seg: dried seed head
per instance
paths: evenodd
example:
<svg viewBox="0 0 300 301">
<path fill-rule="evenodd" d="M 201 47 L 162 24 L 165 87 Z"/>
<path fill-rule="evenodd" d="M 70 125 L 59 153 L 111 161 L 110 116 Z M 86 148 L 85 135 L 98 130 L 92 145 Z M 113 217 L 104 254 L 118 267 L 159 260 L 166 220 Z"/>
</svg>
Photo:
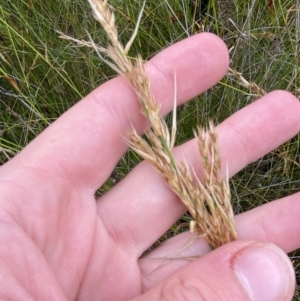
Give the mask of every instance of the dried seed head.
<svg viewBox="0 0 300 301">
<path fill-rule="evenodd" d="M 128 136 L 128 143 L 132 149 L 142 157 L 149 161 L 186 206 L 194 219 L 191 223 L 191 231 L 195 231 L 200 236 L 204 236 L 208 243 L 214 248 L 237 238 L 234 226 L 233 212 L 230 202 L 230 193 L 228 179 L 223 179 L 221 171 L 221 159 L 219 151 L 217 137 L 213 124 L 211 122 L 208 131 L 198 127 L 196 136 L 199 152 L 202 160 L 204 175 L 200 180 L 194 173 L 193 177 L 187 164 L 182 162 L 178 164 L 171 151 L 175 143 L 176 123 L 176 114 L 174 113 L 173 129 L 171 135 L 164 120 L 159 114 L 160 105 L 155 102 L 151 92 L 149 79 L 146 74 L 141 56 L 136 58 L 134 65 L 127 54 L 137 32 L 138 24 L 132 37 L 124 49 L 119 40 L 114 15 L 110 9 L 106 0 L 88 0 L 94 13 L 95 18 L 100 22 L 107 34 L 111 43 L 107 50 L 107 54 L 114 63 L 108 62 L 109 65 L 128 80 L 134 89 L 142 107 L 143 113 L 150 121 L 151 129 L 145 134 L 149 142 L 140 137 L 134 129 Z M 140 13 L 138 23 L 142 17 Z"/>
</svg>

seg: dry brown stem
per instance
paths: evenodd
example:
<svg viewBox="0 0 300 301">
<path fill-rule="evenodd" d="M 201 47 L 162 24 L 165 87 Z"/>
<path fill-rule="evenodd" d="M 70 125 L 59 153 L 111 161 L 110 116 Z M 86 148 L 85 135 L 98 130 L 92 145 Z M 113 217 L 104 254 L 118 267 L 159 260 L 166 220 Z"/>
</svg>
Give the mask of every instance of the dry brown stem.
<svg viewBox="0 0 300 301">
<path fill-rule="evenodd" d="M 107 52 L 106 49 L 100 46 L 96 45 L 93 43 L 83 40 L 79 40 L 69 36 L 59 31 L 55 31 L 59 34 L 59 38 L 67 40 L 74 42 L 79 46 L 77 47 L 89 47 L 95 49 L 95 46 L 98 51 L 105 53 Z"/>
<path fill-rule="evenodd" d="M 228 74 L 230 74 L 234 76 L 238 81 L 239 84 L 246 88 L 250 90 L 254 97 L 259 97 L 263 96 L 267 94 L 265 90 L 260 87 L 254 82 L 250 82 L 245 79 L 242 74 L 235 69 L 228 68 Z"/>
<path fill-rule="evenodd" d="M 230 192 L 228 182 L 228 178 L 224 179 L 221 175 L 221 162 L 216 134 L 212 122 L 207 132 L 199 127 L 197 135 L 198 146 L 203 163 L 204 176 L 201 180 L 194 174 L 192 175 L 186 163 L 177 163 L 172 153 L 175 138 L 176 126 L 175 112 L 172 134 L 169 130 L 164 120 L 160 115 L 160 105 L 154 101 L 150 88 L 150 81 L 145 71 L 143 59 L 139 55 L 134 64 L 127 54 L 137 32 L 137 27 L 132 37 L 125 47 L 118 41 L 118 33 L 115 23 L 115 17 L 106 0 L 89 0 L 95 17 L 101 24 L 109 37 L 110 43 L 107 50 L 107 54 L 111 61 L 104 59 L 111 67 L 128 80 L 134 89 L 141 105 L 143 114 L 149 119 L 152 128 L 145 133 L 149 143 L 140 136 L 133 130 L 128 136 L 128 142 L 131 148 L 142 157 L 150 162 L 153 166 L 167 182 L 169 186 L 179 197 L 186 206 L 194 219 L 191 224 L 191 231 L 196 231 L 198 235 L 204 236 L 210 246 L 214 248 L 231 241 L 237 239 L 234 224 L 232 208 L 230 202 Z M 140 13 L 138 24 L 141 17 Z"/>
</svg>

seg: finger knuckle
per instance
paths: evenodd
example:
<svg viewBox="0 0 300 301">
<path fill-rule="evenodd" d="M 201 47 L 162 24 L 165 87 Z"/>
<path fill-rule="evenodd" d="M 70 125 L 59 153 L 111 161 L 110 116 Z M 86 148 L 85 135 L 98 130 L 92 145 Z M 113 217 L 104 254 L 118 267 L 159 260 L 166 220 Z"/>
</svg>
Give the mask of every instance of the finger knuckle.
<svg viewBox="0 0 300 301">
<path fill-rule="evenodd" d="M 193 300 L 204 301 L 208 300 L 203 294 L 201 289 L 203 286 L 203 282 L 195 277 L 183 275 L 178 274 L 169 281 L 162 286 L 160 300 L 165 301 L 174 301 L 178 300 L 183 301 L 189 301 Z"/>
</svg>

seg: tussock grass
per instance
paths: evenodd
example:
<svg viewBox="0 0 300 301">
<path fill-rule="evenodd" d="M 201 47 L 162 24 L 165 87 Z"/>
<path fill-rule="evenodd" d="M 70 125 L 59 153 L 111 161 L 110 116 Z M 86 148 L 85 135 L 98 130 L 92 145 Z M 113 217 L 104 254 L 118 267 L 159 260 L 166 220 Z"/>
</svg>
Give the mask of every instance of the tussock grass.
<svg viewBox="0 0 300 301">
<path fill-rule="evenodd" d="M 89 8 L 85 0 L 71 1 L 48 1 L 39 3 L 19 0 L 8 0 L 0 4 L 0 156 L 1 163 L 8 160 L 62 113 L 84 95 L 115 74 L 105 64 L 101 63 L 92 49 L 76 46 L 72 43 L 58 38 L 56 30 L 80 39 L 89 40 L 86 33 L 88 31 L 95 42 L 102 45 L 106 43 L 105 34 L 91 17 Z M 143 58 L 150 58 L 161 49 L 192 34 L 203 30 L 218 33 L 223 39 L 231 50 L 231 68 L 237 70 L 248 82 L 252 82 L 267 92 L 277 89 L 286 89 L 299 96 L 299 68 L 297 59 L 299 52 L 299 6 L 295 0 L 284 0 L 275 1 L 277 6 L 269 7 L 267 1 L 257 0 L 250 4 L 246 1 L 238 0 L 231 1 L 221 0 L 208 1 L 208 10 L 205 18 L 201 16 L 201 10 L 192 4 L 200 1 L 163 0 L 159 2 L 148 0 L 136 39 L 131 50 L 132 56 L 140 52 Z M 267 202 L 299 191 L 300 185 L 299 178 L 299 135 L 246 168 L 231 179 L 232 202 L 236 213 L 245 211 Z M 258 97 L 246 87 L 242 86 L 235 76 L 228 74 L 219 84 L 199 97 L 178 109 L 177 115 L 178 125 L 177 143 L 179 144 L 193 137 L 193 129 L 198 124 L 206 125 L 210 118 L 217 124 Z M 120 39 L 127 42 L 134 28 L 142 1 L 125 1 L 111 0 L 121 30 Z M 126 175 L 139 160 L 134 154 L 127 154 L 120 162 L 111 178 L 98 193 L 103 193 L 117 181 Z M 294 262 L 299 283 L 299 252 L 292 252 L 291 257 Z M 163 239 L 181 232 L 174 226 Z M 293 300 L 300 300 L 298 288 Z M 184 223 L 189 217 L 184 217 Z"/>
</svg>

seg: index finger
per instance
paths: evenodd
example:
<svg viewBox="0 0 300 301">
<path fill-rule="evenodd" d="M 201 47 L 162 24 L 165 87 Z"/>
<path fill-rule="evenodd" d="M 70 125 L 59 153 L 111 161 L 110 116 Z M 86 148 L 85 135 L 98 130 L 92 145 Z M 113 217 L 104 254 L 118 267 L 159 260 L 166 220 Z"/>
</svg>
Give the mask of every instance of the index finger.
<svg viewBox="0 0 300 301">
<path fill-rule="evenodd" d="M 107 179 L 114 167 L 127 148 L 124 137 L 133 125 L 136 130 L 141 133 L 147 128 L 147 122 L 143 116 L 137 99 L 133 90 L 125 79 L 121 77 L 117 77 L 96 89 L 63 115 L 30 144 L 13 160 L 6 165 L 19 164 L 41 169 L 60 177 L 71 180 L 74 186 L 95 189 Z M 178 104 L 181 104 L 206 90 L 219 81 L 226 71 L 228 64 L 228 54 L 226 46 L 219 38 L 211 34 L 203 33 L 180 42 L 164 50 L 146 64 L 146 71 L 150 78 L 152 91 L 156 100 L 162 103 L 161 114 L 165 114 L 172 109 L 174 96 L 174 74 L 176 74 L 177 82 L 177 94 Z"/>
</svg>

